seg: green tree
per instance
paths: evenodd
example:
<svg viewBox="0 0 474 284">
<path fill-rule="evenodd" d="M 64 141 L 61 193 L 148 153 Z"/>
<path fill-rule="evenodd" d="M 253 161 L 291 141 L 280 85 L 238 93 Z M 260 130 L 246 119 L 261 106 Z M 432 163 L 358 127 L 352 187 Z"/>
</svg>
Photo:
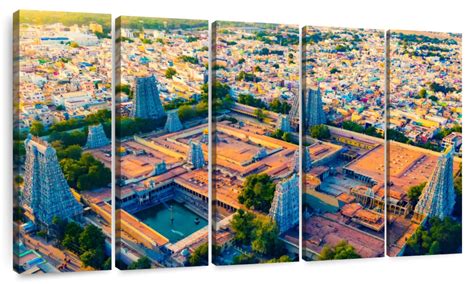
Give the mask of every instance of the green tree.
<svg viewBox="0 0 474 284">
<path fill-rule="evenodd" d="M 290 262 L 292 261 L 290 257 L 287 255 L 282 255 L 281 257 L 277 258 L 273 258 L 266 262 L 269 263 L 277 263 Z"/>
<path fill-rule="evenodd" d="M 132 270 L 139 269 L 147 269 L 151 268 L 151 263 L 149 259 L 147 257 L 143 256 L 144 257 L 141 257 L 136 261 L 132 263 L 129 265 L 128 269 Z"/>
<path fill-rule="evenodd" d="M 403 143 L 407 143 L 410 141 L 408 137 L 407 137 L 401 132 L 394 129 L 388 129 L 387 133 L 389 141 L 390 140 L 392 140 Z"/>
<path fill-rule="evenodd" d="M 104 262 L 102 268 L 102 270 L 110 270 L 111 268 L 111 259 L 109 256 Z"/>
<path fill-rule="evenodd" d="M 177 73 L 177 71 L 173 68 L 169 67 L 165 72 L 165 77 L 169 79 L 172 79 L 174 75 L 178 74 Z"/>
<path fill-rule="evenodd" d="M 64 149 L 58 148 L 55 147 L 55 148 L 57 152 L 58 159 L 61 160 L 67 158 L 75 160 L 79 160 L 81 158 L 82 152 L 82 147 L 78 145 L 71 145 Z"/>
<path fill-rule="evenodd" d="M 255 228 L 253 233 L 254 235 L 252 243 L 251 242 L 252 251 L 264 255 L 268 255 L 277 251 L 278 241 L 278 237 L 279 233 L 277 224 L 270 217 L 266 216 L 258 216 L 253 223 Z"/>
<path fill-rule="evenodd" d="M 133 91 L 130 85 L 126 84 L 119 84 L 121 85 L 117 85 L 115 89 L 117 94 L 121 93 L 125 93 L 128 97 L 129 99 L 133 99 Z"/>
<path fill-rule="evenodd" d="M 181 121 L 186 121 L 191 119 L 195 117 L 196 115 L 196 113 L 193 107 L 188 105 L 183 105 L 178 108 L 178 115 Z"/>
<path fill-rule="evenodd" d="M 78 161 L 72 158 L 66 157 L 60 161 L 60 166 L 69 185 L 79 191 L 89 190 L 105 186 L 111 182 L 110 178 L 103 178 L 106 177 L 111 177 L 111 172 L 109 168 L 105 167 L 103 163 L 97 160 L 89 153 L 83 153 Z"/>
<path fill-rule="evenodd" d="M 45 128 L 43 124 L 39 121 L 35 120 L 36 121 L 33 121 L 31 126 L 30 129 L 30 133 L 35 136 L 43 136 L 45 133 Z"/>
<path fill-rule="evenodd" d="M 105 257 L 104 250 L 100 248 L 94 248 L 96 249 L 91 249 L 86 251 L 80 255 L 80 258 L 83 264 L 83 265 L 92 267 L 95 269 L 102 269 L 104 265 Z"/>
<path fill-rule="evenodd" d="M 442 220 L 438 218 L 429 218 L 424 225 L 418 227 L 414 234 L 409 239 L 406 244 L 404 255 L 415 255 L 438 254 L 449 254 L 458 252 L 462 243 L 462 227 L 460 223 L 455 221 L 451 217 L 447 217 Z"/>
<path fill-rule="evenodd" d="M 332 247 L 328 245 L 325 245 L 322 250 L 319 257 L 319 260 L 327 260 L 348 259 L 353 259 L 360 258 L 360 255 L 356 253 L 354 247 L 344 240 L 341 240 L 336 246 Z"/>
<path fill-rule="evenodd" d="M 311 137 L 318 139 L 329 139 L 330 137 L 330 133 L 329 128 L 325 125 L 321 124 L 319 125 L 315 125 L 310 128 L 310 133 Z"/>
<path fill-rule="evenodd" d="M 227 94 L 222 100 L 222 107 L 225 109 L 229 109 L 233 107 L 235 103 L 235 102 L 229 94 Z"/>
<path fill-rule="evenodd" d="M 250 245 L 252 238 L 252 234 L 253 228 L 252 223 L 256 216 L 252 213 L 239 208 L 236 213 L 232 219 L 230 223 L 233 230 L 234 230 L 235 234 L 234 240 L 237 245 Z"/>
<path fill-rule="evenodd" d="M 364 127 L 352 121 L 344 121 L 342 124 L 342 128 L 348 130 L 360 133 L 364 133 Z"/>
<path fill-rule="evenodd" d="M 24 180 L 22 176 L 20 175 L 16 175 L 14 178 L 14 182 L 17 184 L 22 184 Z"/>
<path fill-rule="evenodd" d="M 79 241 L 81 246 L 81 250 L 85 251 L 102 247 L 104 245 L 105 241 L 105 236 L 101 229 L 93 225 L 89 224 L 84 228 L 79 237 Z"/>
<path fill-rule="evenodd" d="M 207 101 L 202 101 L 195 105 L 195 111 L 198 116 L 206 117 L 208 113 L 208 105 Z"/>
<path fill-rule="evenodd" d="M 262 122 L 267 117 L 265 113 L 262 109 L 258 108 L 256 109 L 255 109 L 254 113 L 256 116 L 258 120 Z"/>
<path fill-rule="evenodd" d="M 427 95 L 427 90 L 424 88 L 422 88 L 421 90 L 420 88 L 419 95 L 421 98 L 425 98 Z"/>
<path fill-rule="evenodd" d="M 218 245 L 212 245 L 212 257 L 214 258 L 220 256 L 222 252 L 222 247 Z"/>
<path fill-rule="evenodd" d="M 80 243 L 79 239 L 83 229 L 80 225 L 75 222 L 68 222 L 66 226 L 64 234 L 64 238 L 61 243 L 62 246 L 76 253 L 80 253 Z"/>
<path fill-rule="evenodd" d="M 198 64 L 199 62 L 198 58 L 191 56 L 183 55 L 179 57 L 183 62 L 187 62 L 193 64 Z"/>
<path fill-rule="evenodd" d="M 257 215 L 254 213 L 241 209 L 239 209 L 230 222 L 231 227 L 235 234 L 234 239 L 234 243 L 245 250 L 251 249 L 252 253 L 258 254 L 270 258 L 278 258 L 286 254 L 287 252 L 281 240 L 278 239 L 279 232 L 277 224 L 269 216 L 263 215 Z"/>
<path fill-rule="evenodd" d="M 24 219 L 24 215 L 25 211 L 22 207 L 18 206 L 14 206 L 13 211 L 13 220 L 16 221 L 20 221 Z"/>
<path fill-rule="evenodd" d="M 233 260 L 233 264 L 254 264 L 258 263 L 258 261 L 254 254 L 247 253 L 243 253 L 245 254 L 242 254 L 234 256 Z"/>
<path fill-rule="evenodd" d="M 58 216 L 54 216 L 52 220 L 52 224 L 53 224 L 52 228 L 56 237 L 60 242 L 64 239 L 68 222 L 66 219 L 62 219 L 62 218 Z"/>
<path fill-rule="evenodd" d="M 416 206 L 417 203 L 422 192 L 426 185 L 426 182 L 424 182 L 420 184 L 419 185 L 410 187 L 408 191 L 407 195 L 411 204 L 413 207 Z"/>
<path fill-rule="evenodd" d="M 330 73 L 333 74 L 338 73 L 341 71 L 339 70 L 335 67 L 334 67 L 330 69 Z"/>
<path fill-rule="evenodd" d="M 255 174 L 247 176 L 242 189 L 238 197 L 239 202 L 244 205 L 248 208 L 267 213 L 271 207 L 271 203 L 273 199 L 275 189 L 275 185 L 268 174 Z"/>
<path fill-rule="evenodd" d="M 364 132 L 365 134 L 371 136 L 381 138 L 383 138 L 383 135 L 379 134 L 381 133 L 378 133 L 376 128 L 372 126 L 368 127 L 364 130 Z"/>
<path fill-rule="evenodd" d="M 253 95 L 249 94 L 240 94 L 239 93 L 238 100 L 239 103 L 255 107 L 257 108 L 266 109 L 267 107 L 265 103 L 265 102 L 260 99 L 254 97 Z"/>
<path fill-rule="evenodd" d="M 285 114 L 288 114 L 291 108 L 291 106 L 288 102 L 284 101 L 280 101 L 280 100 L 276 98 L 272 100 L 272 101 L 269 105 L 269 109 L 274 112 Z"/>
<path fill-rule="evenodd" d="M 195 251 L 193 252 L 189 258 L 189 262 L 191 266 L 195 266 L 206 265 L 208 264 L 208 244 L 206 243 L 197 247 Z"/>
</svg>

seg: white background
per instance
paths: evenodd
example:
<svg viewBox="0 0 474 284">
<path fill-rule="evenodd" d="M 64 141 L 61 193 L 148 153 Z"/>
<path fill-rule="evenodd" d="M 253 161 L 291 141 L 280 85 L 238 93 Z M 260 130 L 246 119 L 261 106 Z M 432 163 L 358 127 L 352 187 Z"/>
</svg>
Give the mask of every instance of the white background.
<svg viewBox="0 0 474 284">
<path fill-rule="evenodd" d="M 33 283 L 90 283 L 94 282 L 143 284 L 148 283 L 271 283 L 400 283 L 472 283 L 474 258 L 473 235 L 474 210 L 471 206 L 474 195 L 471 186 L 474 180 L 469 174 L 474 168 L 473 146 L 474 114 L 469 113 L 474 106 L 472 79 L 474 75 L 473 8 L 469 1 L 409 1 L 403 0 L 381 1 L 343 0 L 327 1 L 274 0 L 265 2 L 257 0 L 194 0 L 184 1 L 174 0 L 156 1 L 132 0 L 77 0 L 73 1 L 41 0 L 17 0 L 0 4 L 0 149 L 1 165 L 0 210 L 0 283 L 28 282 Z M 18 275 L 12 271 L 12 230 L 11 221 L 12 185 L 11 126 L 12 112 L 12 13 L 19 9 L 112 13 L 112 19 L 122 15 L 207 19 L 211 21 L 219 20 L 251 21 L 324 26 L 424 30 L 463 33 L 463 74 L 464 143 L 463 152 L 464 190 L 463 255 L 370 259 L 346 261 L 260 265 L 231 267 L 211 267 L 167 269 L 144 271 L 117 271 L 50 275 L 31 277 Z"/>
</svg>

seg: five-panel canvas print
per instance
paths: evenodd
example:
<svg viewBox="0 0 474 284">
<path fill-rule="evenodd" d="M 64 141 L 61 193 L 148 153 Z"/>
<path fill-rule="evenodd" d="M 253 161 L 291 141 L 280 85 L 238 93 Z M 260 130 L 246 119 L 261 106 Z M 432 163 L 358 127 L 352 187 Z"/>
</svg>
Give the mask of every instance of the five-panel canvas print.
<svg viewBox="0 0 474 284">
<path fill-rule="evenodd" d="M 199 266 L 248 264 L 365 258 L 462 253 L 462 34 L 417 31 L 308 26 L 274 23 L 260 23 L 126 16 L 117 17 L 113 31 L 111 14 L 19 10 L 14 15 L 13 61 L 14 85 L 13 149 L 14 153 L 13 264 L 17 273 L 30 274 L 118 269 L 125 270 Z"/>
</svg>

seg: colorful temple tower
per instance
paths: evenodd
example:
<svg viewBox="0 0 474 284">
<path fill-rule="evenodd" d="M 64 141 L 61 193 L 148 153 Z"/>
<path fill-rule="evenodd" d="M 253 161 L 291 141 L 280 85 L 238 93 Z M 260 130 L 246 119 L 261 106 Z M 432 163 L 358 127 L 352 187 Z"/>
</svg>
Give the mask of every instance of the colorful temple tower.
<svg viewBox="0 0 474 284">
<path fill-rule="evenodd" d="M 105 146 L 109 144 L 110 144 L 110 140 L 106 137 L 103 127 L 101 124 L 97 124 L 99 125 L 93 125 L 88 127 L 88 134 L 87 143 L 85 144 L 85 148 L 91 149 L 98 148 Z"/>
<path fill-rule="evenodd" d="M 155 77 L 153 75 L 148 77 L 137 77 L 135 80 L 136 87 L 132 112 L 132 116 L 136 118 L 151 119 L 158 119 L 163 117 L 166 115 L 160 99 L 159 93 Z"/>
<path fill-rule="evenodd" d="M 22 194 L 22 203 L 34 218 L 35 223 L 47 226 L 51 225 L 54 217 L 60 217 L 64 219 L 72 219 L 81 215 L 83 211 L 83 207 L 74 197 L 60 167 L 57 157 L 55 149 L 45 142 L 36 137 L 29 135 L 25 141 L 26 155 L 24 182 L 24 188 Z"/>
<path fill-rule="evenodd" d="M 205 166 L 205 162 L 203 153 L 201 145 L 201 143 L 197 142 L 191 141 L 189 145 L 189 148 L 187 156 L 187 162 L 191 164 L 195 170 L 196 169 L 201 168 Z"/>
<path fill-rule="evenodd" d="M 305 123 L 305 129 L 309 130 L 310 127 L 317 125 L 324 124 L 327 122 L 325 113 L 323 109 L 323 105 L 321 93 L 319 86 L 317 90 L 311 89 L 308 90 L 305 100 L 305 112 L 304 114 L 306 119 Z"/>
<path fill-rule="evenodd" d="M 165 125 L 165 130 L 170 133 L 176 132 L 182 130 L 183 128 L 183 126 L 180 120 L 178 115 L 177 110 L 172 110 L 167 112 L 167 119 Z"/>
<path fill-rule="evenodd" d="M 291 126 L 289 117 L 287 115 L 279 114 L 278 117 L 277 124 L 277 128 L 284 132 L 291 132 Z"/>
<path fill-rule="evenodd" d="M 438 159 L 437 164 L 427 184 L 424 189 L 414 210 L 414 214 L 413 221 L 420 223 L 427 217 L 436 217 L 443 219 L 451 214 L 453 210 L 455 202 L 454 180 L 453 175 L 453 148 L 449 147 Z"/>
<path fill-rule="evenodd" d="M 298 174 L 293 174 L 290 178 L 277 184 L 269 214 L 272 218 L 278 225 L 280 233 L 284 233 L 299 223 L 299 201 L 298 178 Z"/>
</svg>

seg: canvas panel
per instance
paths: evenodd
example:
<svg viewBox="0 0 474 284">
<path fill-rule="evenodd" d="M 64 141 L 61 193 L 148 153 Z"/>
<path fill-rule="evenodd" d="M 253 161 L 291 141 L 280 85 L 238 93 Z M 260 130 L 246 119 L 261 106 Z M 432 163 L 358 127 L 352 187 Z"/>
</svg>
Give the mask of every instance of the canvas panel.
<svg viewBox="0 0 474 284">
<path fill-rule="evenodd" d="M 207 92 L 208 64 L 208 21 L 202 20 L 132 17 L 122 16 L 116 19 L 116 131 L 117 136 L 116 213 L 116 266 L 120 269 L 139 269 L 165 267 L 200 266 L 208 264 L 208 96 Z"/>
<path fill-rule="evenodd" d="M 29 274 L 99 270 L 109 270 L 111 265 L 111 153 L 112 49 L 110 32 L 111 28 L 111 15 L 104 14 L 34 11 L 20 10 L 14 14 L 14 201 L 14 268 L 18 273 Z"/>
</svg>

